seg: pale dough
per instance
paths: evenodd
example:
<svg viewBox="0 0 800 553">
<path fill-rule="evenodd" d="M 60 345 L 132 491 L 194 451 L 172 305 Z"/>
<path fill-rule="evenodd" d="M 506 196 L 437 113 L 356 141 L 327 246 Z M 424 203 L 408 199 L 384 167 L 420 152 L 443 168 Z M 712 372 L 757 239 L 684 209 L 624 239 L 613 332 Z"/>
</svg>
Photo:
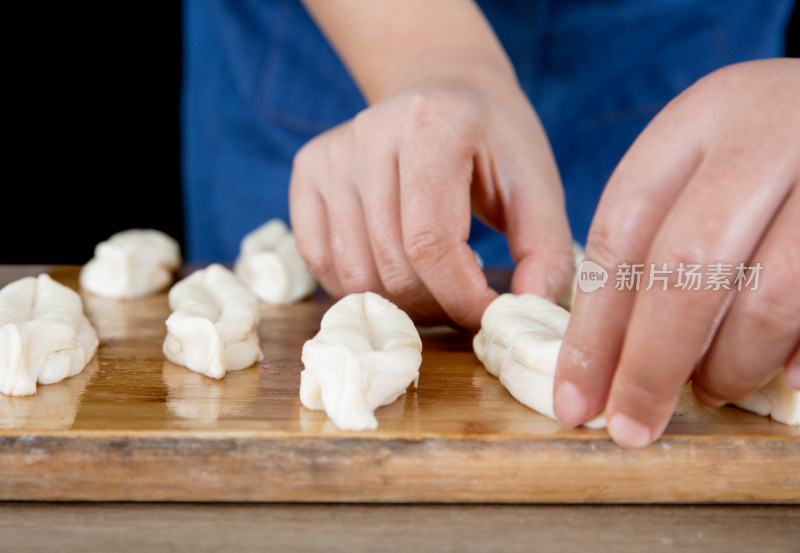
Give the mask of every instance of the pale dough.
<svg viewBox="0 0 800 553">
<path fill-rule="evenodd" d="M 474 351 L 489 373 L 497 377 L 517 401 L 554 420 L 553 397 L 555 370 L 559 353 L 570 315 L 565 309 L 533 294 L 503 294 L 494 300 L 487 308 L 482 317 L 480 330 L 473 340 Z M 584 425 L 591 428 L 601 428 L 606 426 L 605 416 L 601 415 Z"/>
<path fill-rule="evenodd" d="M 504 294 L 492 302 L 486 310 L 481 321 L 481 329 L 472 342 L 474 351 L 489 372 L 498 378 L 501 382 L 518 401 L 542 414 L 555 419 L 553 404 L 554 375 L 561 344 L 571 315 L 564 309 L 532 294 Z M 782 372 L 769 383 L 735 405 L 765 416 L 769 415 L 776 421 L 792 425 L 800 425 L 800 391 L 792 389 L 785 383 Z M 601 415 L 584 425 L 593 428 L 605 427 L 605 417 Z"/>
<path fill-rule="evenodd" d="M 114 234 L 107 240 L 98 244 L 95 249 L 94 257 L 82 268 L 80 275 L 80 283 L 83 288 L 97 295 L 110 298 L 127 299 L 144 296 L 157 292 L 170 284 L 173 278 L 173 274 L 181 265 L 180 246 L 174 239 L 160 231 L 149 229 L 131 229 Z"/>
<path fill-rule="evenodd" d="M 293 235 L 281 219 L 273 219 L 245 236 L 241 244 L 239 256 L 234 265 L 235 272 L 254 294 L 266 303 L 284 305 L 295 303 L 313 293 L 316 287 L 316 283 L 311 273 L 299 253 Z"/>
<path fill-rule="evenodd" d="M 786 384 L 782 371 L 764 386 L 746 398 L 733 404 L 739 407 L 764 416 L 770 416 L 774 421 L 790 425 L 800 425 L 800 391 L 792 389 Z"/>
<path fill-rule="evenodd" d="M 55 281 L 48 274 L 42 274 L 37 277 L 27 277 L 9 284 L 0 291 L 0 392 L 13 396 L 30 395 L 36 393 L 36 384 L 51 384 L 80 373 L 93 356 L 99 343 L 96 332 L 84 314 L 80 296 L 69 288 Z"/>
<path fill-rule="evenodd" d="M 381 406 L 390 404 L 403 394 L 411 383 L 418 381 L 422 346 L 420 336 L 408 315 L 388 300 L 374 293 L 368 292 L 348 295 L 332 306 L 323 316 L 319 333 L 303 345 L 302 359 L 305 369 L 301 372 L 300 400 L 309 409 L 325 411 L 337 427 L 344 430 L 376 429 L 378 424 L 373 411 Z"/>
<path fill-rule="evenodd" d="M 221 265 L 213 264 L 205 269 L 197 271 L 173 286 L 169 293 L 169 304 L 173 312 L 166 321 L 168 333 L 163 344 L 163 353 L 171 361 L 213 378 L 222 378 L 226 372 L 246 368 L 263 358 L 256 329 L 260 318 L 258 301 L 231 271 Z"/>
</svg>

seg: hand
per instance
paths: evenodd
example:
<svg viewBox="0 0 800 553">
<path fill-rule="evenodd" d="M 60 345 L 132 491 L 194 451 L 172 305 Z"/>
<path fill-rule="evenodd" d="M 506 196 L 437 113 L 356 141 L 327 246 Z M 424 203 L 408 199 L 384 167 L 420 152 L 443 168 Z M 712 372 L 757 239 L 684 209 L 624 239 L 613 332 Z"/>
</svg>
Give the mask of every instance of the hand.
<svg viewBox="0 0 800 553">
<path fill-rule="evenodd" d="M 622 446 L 641 447 L 660 437 L 668 423 L 684 383 L 691 378 L 696 396 L 710 406 L 744 398 L 786 366 L 786 379 L 794 388 L 800 388 L 800 173 L 800 60 L 780 59 L 739 64 L 718 71 L 699 81 L 669 104 L 642 133 L 619 164 L 602 197 L 587 241 L 586 256 L 613 273 L 620 263 L 643 263 L 645 268 L 699 264 L 704 267 L 721 262 L 735 266 L 763 266 L 757 290 L 683 290 L 676 286 L 676 270 L 665 292 L 660 283 L 646 292 L 647 269 L 638 292 L 615 290 L 613 275 L 607 287 L 592 294 L 578 293 L 559 360 L 554 397 L 556 414 L 565 425 L 581 424 L 605 408 L 611 437 Z"/>
<path fill-rule="evenodd" d="M 464 63 L 464 72 L 452 62 L 414 72 L 415 80 L 345 123 L 317 137 L 302 148 L 295 158 L 290 189 L 290 212 L 299 250 L 325 289 L 334 297 L 367 290 L 378 292 L 426 322 L 450 321 L 472 330 L 478 329 L 482 312 L 494 296 L 467 243 L 471 211 L 507 235 L 516 266 L 511 289 L 536 293 L 555 300 L 570 282 L 574 268 L 570 236 L 557 169 L 540 121 L 511 74 L 481 67 L 479 63 Z"/>
</svg>

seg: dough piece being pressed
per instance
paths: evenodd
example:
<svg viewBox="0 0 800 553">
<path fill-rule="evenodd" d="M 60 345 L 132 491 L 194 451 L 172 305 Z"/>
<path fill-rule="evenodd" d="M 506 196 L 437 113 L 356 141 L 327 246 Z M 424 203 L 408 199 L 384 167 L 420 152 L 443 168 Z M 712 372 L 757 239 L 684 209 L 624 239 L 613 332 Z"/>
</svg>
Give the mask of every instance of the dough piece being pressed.
<svg viewBox="0 0 800 553">
<path fill-rule="evenodd" d="M 55 281 L 48 274 L 42 274 L 37 277 L 27 277 L 9 284 L 0 291 L 0 392 L 14 396 L 30 395 L 36 393 L 36 384 L 51 384 L 80 373 L 94 355 L 99 342 L 95 331 L 84 314 L 80 296 L 69 288 Z"/>
<path fill-rule="evenodd" d="M 258 301 L 231 271 L 221 265 L 213 264 L 205 269 L 197 271 L 173 286 L 169 293 L 169 304 L 173 312 L 166 321 L 168 332 L 163 345 L 163 352 L 169 360 L 210 377 L 220 379 L 229 371 L 246 368 L 263 358 L 257 333 L 257 325 L 260 319 Z"/>
<path fill-rule="evenodd" d="M 474 351 L 489 373 L 499 378 L 501 382 L 518 401 L 542 414 L 554 419 L 553 398 L 554 374 L 560 348 L 570 315 L 566 310 L 537 296 L 529 294 L 516 295 L 504 294 L 492 302 L 486 310 L 481 321 L 481 329 L 473 341 Z M 800 391 L 793 390 L 785 383 L 782 372 L 766 385 L 735 405 L 790 425 L 800 425 Z M 605 428 L 605 417 L 601 415 L 584 425 L 591 428 Z"/>
<path fill-rule="evenodd" d="M 503 294 L 494 300 L 487 308 L 481 320 L 481 329 L 473 340 L 474 351 L 489 373 L 497 377 L 515 398 L 523 404 L 548 417 L 556 419 L 553 407 L 554 376 L 558 356 L 570 315 L 565 309 L 533 294 Z M 603 414 L 584 425 L 591 428 L 603 428 L 607 424 Z"/>
<path fill-rule="evenodd" d="M 114 234 L 107 240 L 98 244 L 95 249 L 95 255 L 82 269 L 80 275 L 80 283 L 83 288 L 99 296 L 118 299 L 130 299 L 155 293 L 172 283 L 173 274 L 181 265 L 180 247 L 174 239 L 160 231 L 149 229 L 131 229 Z"/>
<path fill-rule="evenodd" d="M 737 406 L 764 416 L 770 416 L 774 421 L 790 425 L 800 425 L 800 391 L 790 388 L 785 381 L 782 370 L 775 378 L 743 400 L 733 403 Z"/>
<path fill-rule="evenodd" d="M 264 302 L 277 305 L 286 305 L 294 303 L 313 293 L 316 287 L 316 283 L 311 273 L 299 253 L 293 235 L 281 219 L 273 219 L 245 236 L 241 243 L 240 254 L 234 265 L 235 272 L 254 294 Z"/>
<path fill-rule="evenodd" d="M 403 394 L 412 382 L 417 383 L 421 361 L 422 343 L 419 334 L 409 316 L 388 300 L 374 293 L 367 292 L 348 295 L 332 306 L 322 318 L 320 331 L 303 345 L 302 359 L 305 369 L 301 372 L 300 399 L 305 407 L 315 410 L 324 410 L 338 428 L 345 430 L 358 430 L 375 429 L 379 425 L 373 411 L 381 406 L 390 404 Z"/>
</svg>

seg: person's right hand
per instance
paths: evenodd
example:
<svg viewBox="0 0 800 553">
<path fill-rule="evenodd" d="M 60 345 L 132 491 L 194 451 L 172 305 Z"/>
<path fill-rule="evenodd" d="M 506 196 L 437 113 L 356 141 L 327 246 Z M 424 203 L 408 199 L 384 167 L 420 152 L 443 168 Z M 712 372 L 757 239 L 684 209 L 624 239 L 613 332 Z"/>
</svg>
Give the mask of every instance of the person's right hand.
<svg viewBox="0 0 800 553">
<path fill-rule="evenodd" d="M 795 285 L 800 277 L 800 70 L 800 60 L 774 59 L 746 62 L 722 68 L 698 81 L 666 106 L 641 133 L 620 162 L 605 189 L 590 229 L 586 250 L 587 258 L 608 269 L 639 265 L 642 273 L 640 285 L 622 286 L 624 274 L 617 273 L 617 285 L 577 295 L 556 369 L 554 407 L 560 421 L 569 426 L 579 425 L 605 410 L 610 437 L 624 447 L 644 447 L 660 437 L 667 426 L 686 382 L 691 380 L 696 398 L 714 407 L 744 399 L 782 371 L 789 386 L 800 387 L 800 295 Z M 701 271 L 695 288 L 681 272 L 690 266 Z M 763 280 L 759 282 L 756 267 L 764 267 Z"/>
<path fill-rule="evenodd" d="M 478 329 L 483 310 L 495 296 L 467 243 L 472 212 L 507 236 L 516 267 L 512 283 L 513 293 L 532 292 L 555 301 L 571 280 L 574 262 L 559 176 L 545 133 L 534 111 L 511 72 L 468 62 L 462 64 L 434 64 L 414 74 L 414 79 L 347 122 L 309 141 L 295 157 L 290 190 L 290 212 L 299 250 L 322 285 L 334 297 L 368 290 L 378 292 L 426 323 L 451 321 L 470 330 Z"/>
</svg>

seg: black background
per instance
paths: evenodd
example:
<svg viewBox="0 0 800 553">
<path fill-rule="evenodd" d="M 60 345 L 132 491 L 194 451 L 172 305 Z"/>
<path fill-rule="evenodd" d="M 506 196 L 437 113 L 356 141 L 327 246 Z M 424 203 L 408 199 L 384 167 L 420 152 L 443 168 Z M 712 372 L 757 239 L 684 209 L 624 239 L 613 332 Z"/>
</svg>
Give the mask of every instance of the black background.
<svg viewBox="0 0 800 553">
<path fill-rule="evenodd" d="M 5 81 L 15 99 L 7 107 L 12 123 L 6 134 L 13 144 L 6 159 L 0 218 L 0 263 L 83 263 L 91 257 L 95 245 L 114 232 L 130 228 L 159 228 L 183 242 L 183 226 L 180 189 L 180 164 L 179 99 L 181 75 L 181 23 L 180 1 L 163 2 L 51 3 L 29 7 L 5 21 L 22 36 L 12 56 L 14 78 Z"/>
<path fill-rule="evenodd" d="M 0 207 L 0 263 L 83 263 L 91 257 L 94 245 L 116 231 L 132 228 L 159 228 L 183 242 L 183 225 L 180 189 L 180 159 L 179 107 L 181 72 L 181 14 L 179 0 L 154 3 L 106 3 L 100 4 L 56 3 L 26 7 L 24 13 L 6 14 L 6 23 L 13 34 L 8 52 L 10 70 L 3 82 L 7 93 L 4 133 L 7 142 Z M 790 55 L 800 55 L 800 25 L 797 6 L 786 41 Z"/>
</svg>

